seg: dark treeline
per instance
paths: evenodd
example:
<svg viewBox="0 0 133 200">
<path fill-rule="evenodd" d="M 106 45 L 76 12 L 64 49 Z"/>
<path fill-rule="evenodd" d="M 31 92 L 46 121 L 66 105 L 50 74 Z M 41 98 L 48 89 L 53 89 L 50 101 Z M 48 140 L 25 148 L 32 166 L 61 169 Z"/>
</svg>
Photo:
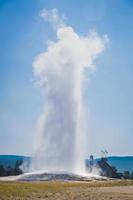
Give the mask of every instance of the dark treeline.
<svg viewBox="0 0 133 200">
<path fill-rule="evenodd" d="M 124 173 L 119 173 L 119 175 L 121 178 L 122 179 L 133 179 L 133 172 L 127 171 L 122 172 Z"/>
<path fill-rule="evenodd" d="M 0 165 L 0 175 L 1 177 L 6 176 L 10 176 L 22 174 L 22 170 L 20 168 L 21 164 L 22 166 L 22 161 L 17 160 L 14 166 L 13 167 L 11 166 L 4 167 L 3 165 Z"/>
</svg>

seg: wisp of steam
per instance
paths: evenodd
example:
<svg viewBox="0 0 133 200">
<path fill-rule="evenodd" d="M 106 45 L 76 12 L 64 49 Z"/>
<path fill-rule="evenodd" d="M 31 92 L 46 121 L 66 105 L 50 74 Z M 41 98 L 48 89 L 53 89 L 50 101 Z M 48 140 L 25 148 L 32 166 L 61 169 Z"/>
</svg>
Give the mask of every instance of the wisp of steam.
<svg viewBox="0 0 133 200">
<path fill-rule="evenodd" d="M 47 50 L 38 55 L 34 61 L 33 66 L 34 75 L 38 84 L 42 89 L 44 93 L 44 108 L 41 116 L 39 119 L 38 136 L 38 140 L 35 154 L 30 167 L 30 170 L 34 171 L 55 172 L 59 172 L 63 171 L 68 172 L 73 172 L 81 175 L 85 169 L 84 162 L 85 158 L 86 142 L 88 140 L 86 128 L 85 124 L 86 120 L 85 111 L 86 110 L 83 96 L 84 94 L 85 78 L 85 71 L 95 69 L 94 61 L 98 55 L 102 53 L 105 48 L 107 41 L 107 36 L 100 37 L 95 31 L 91 31 L 85 36 L 81 36 L 74 31 L 73 27 L 64 24 L 65 16 L 60 16 L 57 9 L 53 9 L 51 10 L 43 10 L 40 14 L 41 17 L 52 24 L 57 38 L 55 42 L 49 42 Z"/>
</svg>

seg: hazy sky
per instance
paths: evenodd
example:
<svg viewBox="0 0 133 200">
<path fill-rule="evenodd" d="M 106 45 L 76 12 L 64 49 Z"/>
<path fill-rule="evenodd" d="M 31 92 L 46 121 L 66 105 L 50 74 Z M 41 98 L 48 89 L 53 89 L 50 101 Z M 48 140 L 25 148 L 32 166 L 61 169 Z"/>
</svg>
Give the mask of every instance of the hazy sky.
<svg viewBox="0 0 133 200">
<path fill-rule="evenodd" d="M 50 26 L 39 17 L 40 11 L 45 8 L 48 9 L 56 8 L 67 17 L 66 22 L 72 26 L 78 34 L 85 35 L 89 29 L 95 29 L 100 35 L 107 34 L 110 39 L 110 45 L 96 61 L 97 69 L 95 72 L 90 74 L 85 96 L 87 104 L 87 112 L 89 113 L 88 122 L 89 126 L 88 135 L 88 155 L 92 153 L 97 156 L 102 149 L 107 149 L 110 155 L 133 155 L 133 148 L 132 144 L 133 138 L 133 86 L 133 0 L 71 0 L 72 1 L 64 0 L 0 0 L 0 154 L 16 154 L 31 155 L 33 152 L 33 145 L 36 132 L 36 127 L 38 116 L 42 113 L 43 101 L 42 94 L 40 89 L 34 87 L 34 81 L 32 69 L 32 64 L 35 57 L 40 53 L 46 49 L 48 40 L 55 40 L 55 33 Z"/>
</svg>

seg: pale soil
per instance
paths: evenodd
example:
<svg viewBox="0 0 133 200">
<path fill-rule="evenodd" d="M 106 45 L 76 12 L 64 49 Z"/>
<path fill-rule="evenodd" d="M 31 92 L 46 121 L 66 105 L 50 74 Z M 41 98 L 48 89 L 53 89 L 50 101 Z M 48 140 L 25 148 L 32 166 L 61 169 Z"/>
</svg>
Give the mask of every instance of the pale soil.
<svg viewBox="0 0 133 200">
<path fill-rule="evenodd" d="M 99 188 L 99 191 L 109 193 L 109 192 L 114 193 L 120 193 L 124 194 L 122 193 L 128 194 L 132 194 L 133 196 L 133 186 L 117 186 L 113 187 L 103 187 Z"/>
<path fill-rule="evenodd" d="M 78 183 L 50 182 L 32 183 L 16 182 L 0 182 L 0 200 L 133 200 L 133 183 L 131 182 L 121 182 L 117 184 L 116 183 L 118 182 L 104 182 L 98 183 L 100 182 L 84 183 Z M 124 185 L 122 186 L 115 186 L 119 184 Z"/>
<path fill-rule="evenodd" d="M 103 187 L 98 189 L 98 192 L 100 196 L 101 194 L 101 199 L 99 196 L 99 200 L 110 200 L 108 199 L 117 200 L 133 200 L 133 186 L 116 186 L 112 187 Z"/>
</svg>

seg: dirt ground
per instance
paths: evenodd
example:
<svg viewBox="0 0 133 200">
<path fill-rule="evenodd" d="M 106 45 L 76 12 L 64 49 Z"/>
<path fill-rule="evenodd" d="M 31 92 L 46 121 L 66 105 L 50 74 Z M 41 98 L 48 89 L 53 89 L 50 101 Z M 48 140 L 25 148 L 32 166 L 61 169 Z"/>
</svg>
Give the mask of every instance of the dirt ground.
<svg viewBox="0 0 133 200">
<path fill-rule="evenodd" d="M 35 183 L 13 182 L 0 182 L 0 200 L 133 200 L 133 182 L 103 182 L 99 183 L 99 182 L 84 183 L 62 182 L 58 182 L 55 181 L 51 182 L 41 182 Z"/>
<path fill-rule="evenodd" d="M 101 198 L 98 199 L 109 200 L 109 199 L 116 200 L 133 200 L 133 186 L 115 186 L 113 187 L 102 187 L 98 189 L 98 192 L 100 196 L 101 194 Z"/>
</svg>

